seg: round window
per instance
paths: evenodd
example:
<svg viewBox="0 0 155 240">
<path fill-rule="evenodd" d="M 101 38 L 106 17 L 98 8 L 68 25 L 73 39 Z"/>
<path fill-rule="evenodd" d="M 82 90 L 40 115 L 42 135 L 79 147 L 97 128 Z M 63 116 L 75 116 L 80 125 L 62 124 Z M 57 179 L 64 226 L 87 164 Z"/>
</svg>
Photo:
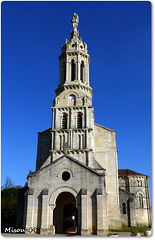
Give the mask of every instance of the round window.
<svg viewBox="0 0 155 240">
<path fill-rule="evenodd" d="M 70 179 L 70 173 L 66 171 L 64 173 L 63 171 L 62 178 L 65 182 L 66 181 Z"/>
</svg>

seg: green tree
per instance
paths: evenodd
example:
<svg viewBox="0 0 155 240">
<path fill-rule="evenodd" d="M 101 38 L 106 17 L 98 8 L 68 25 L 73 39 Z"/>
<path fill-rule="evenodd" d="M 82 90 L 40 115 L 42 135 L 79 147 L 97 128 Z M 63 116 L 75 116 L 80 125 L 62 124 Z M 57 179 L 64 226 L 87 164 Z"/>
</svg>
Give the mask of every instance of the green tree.
<svg viewBox="0 0 155 240">
<path fill-rule="evenodd" d="M 4 231 L 5 227 L 15 227 L 16 225 L 16 216 L 17 212 L 18 196 L 18 189 L 13 187 L 11 188 L 5 188 L 1 193 L 1 215 L 2 231 Z"/>
</svg>

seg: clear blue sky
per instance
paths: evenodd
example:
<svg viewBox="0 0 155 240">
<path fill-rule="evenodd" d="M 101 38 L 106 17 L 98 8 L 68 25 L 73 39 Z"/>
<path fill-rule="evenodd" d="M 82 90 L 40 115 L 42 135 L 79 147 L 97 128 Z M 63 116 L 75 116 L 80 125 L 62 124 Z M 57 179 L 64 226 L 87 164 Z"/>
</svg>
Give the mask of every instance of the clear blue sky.
<svg viewBox="0 0 155 240">
<path fill-rule="evenodd" d="M 118 157 L 118 168 L 127 168 L 151 176 L 151 8 L 150 2 L 106 2 L 2 2 L 2 107 L 2 184 L 3 186 L 7 175 L 18 185 L 24 185 L 26 181 L 26 177 L 30 170 L 35 171 L 37 147 L 37 133 L 45 130 L 51 127 L 51 113 L 52 99 L 56 96 L 54 91 L 57 87 L 59 79 L 59 64 L 58 57 L 61 53 L 61 45 L 64 44 L 66 38 L 69 39 L 72 28 L 71 21 L 74 11 L 79 15 L 79 29 L 80 37 L 87 43 L 91 61 L 90 68 L 90 84 L 94 92 L 93 102 L 95 118 L 95 122 L 108 128 L 116 130 Z"/>
</svg>

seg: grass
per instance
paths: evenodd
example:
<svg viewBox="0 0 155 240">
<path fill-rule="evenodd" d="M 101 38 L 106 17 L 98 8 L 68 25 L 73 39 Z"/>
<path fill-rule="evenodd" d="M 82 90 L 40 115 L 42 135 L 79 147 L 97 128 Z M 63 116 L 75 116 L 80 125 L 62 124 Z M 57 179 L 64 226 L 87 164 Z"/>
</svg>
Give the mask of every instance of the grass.
<svg viewBox="0 0 155 240">
<path fill-rule="evenodd" d="M 109 229 L 109 231 L 114 232 L 134 232 L 132 231 L 136 232 L 134 231 L 138 232 L 142 232 L 146 230 L 147 229 L 149 228 L 147 227 L 122 227 L 122 229 Z"/>
</svg>

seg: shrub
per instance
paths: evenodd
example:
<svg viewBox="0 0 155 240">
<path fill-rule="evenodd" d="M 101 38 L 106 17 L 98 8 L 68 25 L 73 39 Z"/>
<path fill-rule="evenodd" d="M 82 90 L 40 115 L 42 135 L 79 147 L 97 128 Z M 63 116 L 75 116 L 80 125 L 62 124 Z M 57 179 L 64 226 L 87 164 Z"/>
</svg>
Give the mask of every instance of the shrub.
<svg viewBox="0 0 155 240">
<path fill-rule="evenodd" d="M 70 218 L 66 218 L 64 221 L 64 223 L 65 229 L 73 227 L 75 227 L 76 223 L 75 225 L 75 220 L 74 220 Z"/>
</svg>

